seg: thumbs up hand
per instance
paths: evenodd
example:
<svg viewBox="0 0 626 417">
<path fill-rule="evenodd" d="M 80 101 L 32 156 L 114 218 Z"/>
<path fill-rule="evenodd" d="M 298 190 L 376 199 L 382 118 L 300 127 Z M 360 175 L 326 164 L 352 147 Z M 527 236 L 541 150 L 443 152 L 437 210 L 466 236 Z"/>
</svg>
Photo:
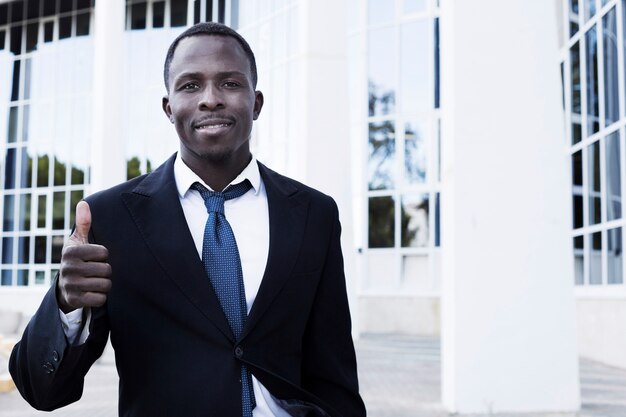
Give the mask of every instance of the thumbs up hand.
<svg viewBox="0 0 626 417">
<path fill-rule="evenodd" d="M 108 293 L 111 287 L 111 266 L 107 263 L 108 251 L 104 246 L 88 243 L 88 236 L 91 225 L 91 212 L 87 202 L 81 200 L 76 207 L 75 230 L 63 247 L 60 268 L 60 273 L 57 285 L 57 299 L 60 309 L 65 313 L 83 307 L 98 307 L 103 305 L 106 301 Z"/>
</svg>

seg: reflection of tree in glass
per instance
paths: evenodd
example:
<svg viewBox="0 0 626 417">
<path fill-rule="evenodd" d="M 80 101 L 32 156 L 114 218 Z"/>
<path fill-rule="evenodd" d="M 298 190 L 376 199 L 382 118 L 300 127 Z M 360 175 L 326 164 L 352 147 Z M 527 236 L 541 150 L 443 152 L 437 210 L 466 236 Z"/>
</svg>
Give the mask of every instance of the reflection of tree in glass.
<svg viewBox="0 0 626 417">
<path fill-rule="evenodd" d="M 428 243 L 429 221 L 429 204 L 428 195 L 425 195 L 417 201 L 407 202 L 403 201 L 402 209 L 401 213 L 402 217 L 402 229 L 401 240 L 402 247 L 425 247 Z"/>
<path fill-rule="evenodd" d="M 389 114 L 393 112 L 395 105 L 395 92 L 391 90 L 378 94 L 379 87 L 370 79 L 368 82 L 369 104 L 369 116 L 382 115 Z"/>
<path fill-rule="evenodd" d="M 127 180 L 142 175 L 141 168 L 141 163 L 140 158 L 136 156 L 127 161 Z M 152 167 L 151 162 L 148 158 L 146 161 L 146 173 L 152 172 Z"/>
<path fill-rule="evenodd" d="M 385 248 L 394 247 L 395 243 L 394 212 L 395 212 L 394 201 L 393 197 L 374 197 L 369 199 L 369 214 L 368 218 L 369 232 L 369 237 L 368 248 Z M 411 216 L 402 209 L 401 216 L 401 243 L 403 247 L 409 247 L 415 236 L 418 231 L 417 229 L 413 230 L 409 228 L 411 220 Z M 428 205 L 426 201 L 426 213 L 428 209 Z M 420 204 L 419 208 L 423 208 Z"/>
<path fill-rule="evenodd" d="M 411 182 L 417 181 L 420 182 L 425 182 L 425 171 L 424 150 L 418 145 L 423 145 L 423 138 L 419 136 L 419 132 L 413 129 L 410 124 L 405 124 L 405 167 L 407 179 Z"/>
<path fill-rule="evenodd" d="M 393 121 L 386 121 L 378 123 L 371 123 L 369 129 L 369 190 L 388 189 L 392 187 L 393 182 L 391 166 L 392 166 L 392 160 L 395 150 L 395 133 Z"/>
<path fill-rule="evenodd" d="M 394 201 L 392 197 L 375 197 L 369 199 L 369 214 L 368 218 L 369 228 L 369 248 L 376 248 L 393 247 L 395 238 L 394 221 Z"/>
<path fill-rule="evenodd" d="M 138 157 L 134 157 L 127 161 L 127 179 L 131 179 L 141 175 L 140 166 L 140 161 Z"/>
</svg>

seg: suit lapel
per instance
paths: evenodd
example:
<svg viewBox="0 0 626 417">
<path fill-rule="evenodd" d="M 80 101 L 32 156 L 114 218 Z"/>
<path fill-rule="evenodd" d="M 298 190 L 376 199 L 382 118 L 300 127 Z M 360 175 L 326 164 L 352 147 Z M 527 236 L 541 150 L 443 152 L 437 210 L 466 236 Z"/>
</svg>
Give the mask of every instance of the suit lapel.
<svg viewBox="0 0 626 417">
<path fill-rule="evenodd" d="M 260 172 L 266 189 L 269 213 L 270 237 L 268 260 L 261 284 L 247 320 L 242 336 L 245 337 L 258 322 L 288 279 L 295 264 L 303 238 L 308 206 L 308 199 L 294 185 L 263 165 L 259 163 Z"/>
<path fill-rule="evenodd" d="M 203 265 L 198 255 L 179 201 L 173 170 L 174 156 L 147 177 L 130 193 L 124 193 L 122 197 L 147 245 L 152 252 L 156 260 L 188 300 L 206 316 L 225 336 L 234 341 L 226 318 L 206 275 Z"/>
</svg>

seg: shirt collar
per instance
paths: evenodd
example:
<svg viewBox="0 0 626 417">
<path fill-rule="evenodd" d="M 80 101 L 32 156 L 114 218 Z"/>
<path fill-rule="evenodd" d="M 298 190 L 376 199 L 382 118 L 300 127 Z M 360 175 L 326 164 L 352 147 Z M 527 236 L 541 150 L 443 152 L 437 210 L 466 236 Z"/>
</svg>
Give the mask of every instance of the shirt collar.
<svg viewBox="0 0 626 417">
<path fill-rule="evenodd" d="M 212 190 L 205 182 L 186 165 L 180 156 L 178 152 L 174 164 L 174 172 L 175 180 L 178 192 L 180 198 L 184 198 L 187 192 L 194 182 L 198 182 L 210 190 Z M 253 155 L 250 162 L 243 170 L 229 185 L 243 182 L 246 178 L 250 181 L 254 193 L 258 194 L 260 190 L 260 182 L 261 184 L 260 173 L 256 159 Z"/>
</svg>

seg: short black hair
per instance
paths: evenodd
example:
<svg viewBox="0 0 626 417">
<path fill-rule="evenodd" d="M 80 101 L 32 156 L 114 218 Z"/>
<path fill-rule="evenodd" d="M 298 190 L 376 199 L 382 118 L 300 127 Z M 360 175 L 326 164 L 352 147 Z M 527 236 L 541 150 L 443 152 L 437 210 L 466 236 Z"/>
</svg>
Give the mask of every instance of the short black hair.
<svg viewBox="0 0 626 417">
<path fill-rule="evenodd" d="M 245 39 L 241 35 L 231 28 L 223 24 L 215 22 L 202 22 L 192 26 L 179 35 L 172 43 L 169 48 L 166 57 L 164 65 L 164 81 L 166 89 L 169 94 L 169 74 L 170 66 L 174 56 L 175 51 L 180 41 L 185 38 L 200 35 L 207 35 L 226 36 L 234 38 L 241 46 L 246 54 L 249 61 L 253 85 L 253 88 L 256 88 L 257 80 L 257 71 L 254 53 Z"/>
</svg>

